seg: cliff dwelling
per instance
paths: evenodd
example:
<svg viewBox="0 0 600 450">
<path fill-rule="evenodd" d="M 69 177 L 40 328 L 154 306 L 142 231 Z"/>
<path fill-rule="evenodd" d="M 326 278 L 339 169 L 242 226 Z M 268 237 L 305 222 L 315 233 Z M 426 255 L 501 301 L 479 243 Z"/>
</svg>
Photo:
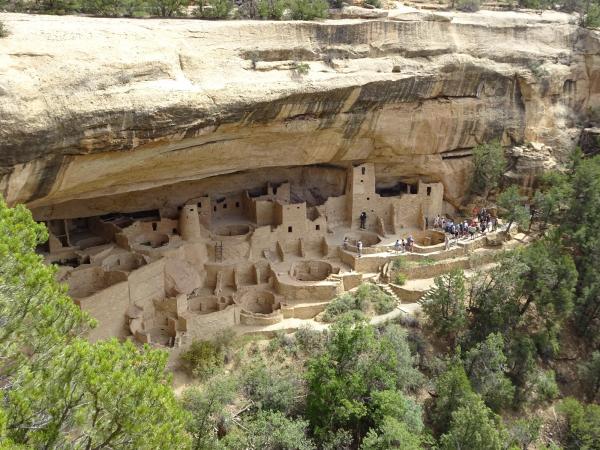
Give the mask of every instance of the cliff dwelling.
<svg viewBox="0 0 600 450">
<path fill-rule="evenodd" d="M 80 307 L 98 320 L 99 326 L 91 332 L 91 339 L 134 337 L 138 342 L 179 349 L 197 339 L 210 338 L 223 329 L 235 326 L 267 326 L 289 318 L 309 319 L 321 312 L 327 303 L 341 293 L 354 288 L 381 270 L 381 256 L 390 252 L 396 239 L 414 236 L 418 249 L 443 245 L 443 232 L 425 229 L 426 219 L 444 213 L 444 189 L 441 183 L 388 181 L 379 189 L 374 164 L 365 164 L 323 169 L 319 172 L 332 178 L 331 196 L 315 195 L 316 177 L 295 176 L 292 181 L 273 183 L 232 192 L 201 193 L 178 204 L 161 209 L 76 218 L 47 220 L 50 238 L 43 251 L 47 261 L 60 265 L 58 277 L 69 285 L 69 293 Z M 367 215 L 363 224 L 359 219 L 363 212 Z"/>
</svg>

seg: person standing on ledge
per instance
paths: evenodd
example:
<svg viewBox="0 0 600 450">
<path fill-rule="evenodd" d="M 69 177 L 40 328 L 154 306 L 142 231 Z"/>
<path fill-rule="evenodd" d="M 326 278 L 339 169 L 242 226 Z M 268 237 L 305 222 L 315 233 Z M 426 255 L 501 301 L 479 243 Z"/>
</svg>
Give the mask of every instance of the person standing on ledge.
<svg viewBox="0 0 600 450">
<path fill-rule="evenodd" d="M 367 215 L 365 211 L 362 211 L 360 215 L 360 227 L 361 229 L 365 229 L 366 227 L 366 223 Z"/>
<path fill-rule="evenodd" d="M 401 244 L 399 239 L 397 239 L 394 245 L 395 252 L 398 253 L 400 252 L 401 248 Z"/>
<path fill-rule="evenodd" d="M 363 244 L 362 241 L 359 240 L 357 244 L 358 253 L 358 257 L 361 257 L 362 253 Z"/>
</svg>

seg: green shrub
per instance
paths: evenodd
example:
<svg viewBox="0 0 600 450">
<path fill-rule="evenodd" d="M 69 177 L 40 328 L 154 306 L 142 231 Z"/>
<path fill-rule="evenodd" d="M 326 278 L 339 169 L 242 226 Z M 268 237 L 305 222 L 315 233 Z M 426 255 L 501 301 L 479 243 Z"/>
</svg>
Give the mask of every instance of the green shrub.
<svg viewBox="0 0 600 450">
<path fill-rule="evenodd" d="M 564 444 L 565 450 L 594 449 L 600 448 L 600 411 L 600 406 L 595 404 L 585 405 L 573 398 L 567 398 L 559 404 L 558 409 L 559 413 L 565 417 L 567 422 L 567 435 Z"/>
<path fill-rule="evenodd" d="M 169 17 L 181 15 L 184 10 L 191 2 L 188 0 L 147 0 L 147 6 L 149 6 L 153 14 L 158 15 L 162 17 Z M 144 0 L 132 0 L 137 1 L 140 6 L 145 7 Z"/>
<path fill-rule="evenodd" d="M 519 0 L 519 6 L 530 9 L 543 9 L 552 6 L 551 2 L 547 0 Z"/>
<path fill-rule="evenodd" d="M 436 260 L 430 257 L 423 257 L 417 261 L 417 264 L 420 266 L 427 266 L 432 265 L 436 263 Z"/>
<path fill-rule="evenodd" d="M 296 354 L 298 349 L 295 337 L 289 334 L 282 330 L 277 330 L 275 337 L 270 340 L 267 349 L 268 353 L 274 353 L 279 350 L 281 350 L 287 354 Z"/>
<path fill-rule="evenodd" d="M 401 270 L 410 267 L 410 261 L 409 261 L 403 256 L 399 256 L 393 259 L 392 268 L 395 270 Z"/>
<path fill-rule="evenodd" d="M 480 8 L 480 0 L 457 0 L 456 4 L 456 8 L 461 11 L 470 12 L 475 12 L 479 10 Z"/>
<path fill-rule="evenodd" d="M 384 314 L 393 310 L 396 305 L 396 300 L 377 286 L 370 283 L 364 283 L 351 293 L 346 293 L 335 298 L 332 302 L 328 304 L 321 319 L 325 322 L 332 322 L 349 313 L 355 318 L 364 318 L 364 313 L 368 312 L 372 307 L 376 314 Z"/>
<path fill-rule="evenodd" d="M 397 273 L 394 278 L 394 283 L 401 286 L 405 284 L 407 281 L 407 275 L 403 273 Z"/>
<path fill-rule="evenodd" d="M 291 17 L 292 20 L 312 20 L 318 18 L 325 18 L 327 17 L 329 5 L 325 0 L 291 0 L 289 5 Z"/>
<path fill-rule="evenodd" d="M 301 379 L 295 372 L 290 369 L 284 369 L 268 367 L 261 361 L 254 360 L 249 363 L 245 371 L 242 380 L 242 388 L 246 396 L 257 404 L 260 409 L 265 409 L 275 411 L 279 411 L 287 415 L 297 412 L 302 401 L 304 387 Z"/>
<path fill-rule="evenodd" d="M 325 342 L 325 333 L 314 329 L 307 325 L 303 325 L 295 332 L 296 343 L 301 350 L 309 354 L 313 355 L 323 350 Z"/>
<path fill-rule="evenodd" d="M 0 38 L 6 37 L 9 34 L 7 29 L 3 22 L 0 22 Z"/>
<path fill-rule="evenodd" d="M 380 0 L 364 0 L 364 4 L 370 5 L 376 8 L 381 8 L 382 5 Z"/>
<path fill-rule="evenodd" d="M 600 5 L 595 3 L 591 3 L 587 12 L 584 19 L 584 26 L 590 28 L 600 28 Z"/>
<path fill-rule="evenodd" d="M 327 323 L 332 322 L 339 317 L 344 314 L 351 311 L 358 311 L 365 312 L 368 307 L 368 303 L 352 293 L 345 293 L 335 298 L 326 307 L 322 317 L 322 320 Z"/>
<path fill-rule="evenodd" d="M 193 342 L 190 347 L 181 357 L 187 369 L 197 378 L 204 379 L 213 374 L 219 368 L 223 366 L 224 362 L 224 355 L 221 348 L 211 341 L 202 340 Z"/>
<path fill-rule="evenodd" d="M 262 19 L 281 20 L 286 7 L 286 0 L 258 0 L 257 6 L 258 16 Z"/>
<path fill-rule="evenodd" d="M 396 300 L 391 296 L 380 290 L 380 292 L 374 297 L 372 301 L 375 312 L 379 315 L 388 313 L 392 311 L 396 306 Z"/>
<path fill-rule="evenodd" d="M 550 401 L 554 399 L 558 396 L 559 392 L 558 386 L 556 382 L 555 375 L 554 371 L 550 370 L 546 371 L 539 371 L 536 377 L 535 382 L 534 389 L 535 397 L 537 401 L 542 402 Z"/>
<path fill-rule="evenodd" d="M 309 73 L 310 69 L 310 67 L 308 63 L 300 62 L 295 62 L 295 69 L 296 73 L 303 76 Z"/>
<path fill-rule="evenodd" d="M 233 2 L 230 0 L 208 0 L 199 6 L 196 11 L 195 14 L 200 17 L 207 19 L 222 19 L 227 18 L 229 14 L 233 8 Z"/>
<path fill-rule="evenodd" d="M 481 195 L 487 198 L 490 191 L 498 187 L 507 164 L 503 149 L 499 141 L 493 141 L 488 143 L 480 144 L 473 149 L 473 171 L 471 176 L 470 187 L 471 193 Z M 477 2 L 479 0 L 460 0 L 458 9 L 460 9 L 461 1 L 464 3 L 473 1 Z"/>
<path fill-rule="evenodd" d="M 234 333 L 229 329 L 218 334 L 213 341 L 202 340 L 193 342 L 190 347 L 181 357 L 185 367 L 197 378 L 204 379 L 212 375 L 230 359 L 231 346 L 233 341 Z"/>
</svg>

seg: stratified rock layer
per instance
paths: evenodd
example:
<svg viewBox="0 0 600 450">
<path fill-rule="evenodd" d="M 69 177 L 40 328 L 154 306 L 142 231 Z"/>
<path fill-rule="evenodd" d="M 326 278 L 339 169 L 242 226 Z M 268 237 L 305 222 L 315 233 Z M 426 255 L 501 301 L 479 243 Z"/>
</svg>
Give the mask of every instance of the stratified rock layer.
<svg viewBox="0 0 600 450">
<path fill-rule="evenodd" d="M 344 20 L 320 22 L 274 22 L 108 19 L 0 14 L 12 34 L 0 41 L 0 188 L 10 203 L 27 202 L 38 218 L 78 217 L 117 211 L 160 208 L 173 197 L 189 195 L 185 189 L 210 191 L 215 175 L 235 174 L 218 182 L 224 191 L 249 188 L 272 177 L 284 179 L 288 167 L 314 165 L 343 165 L 353 162 L 374 162 L 379 182 L 398 177 L 444 182 L 447 202 L 457 205 L 464 192 L 470 161 L 468 148 L 495 138 L 508 145 L 534 141 L 549 145 L 558 159 L 579 140 L 578 119 L 600 102 L 599 34 L 579 28 L 571 16 L 556 13 L 532 14 L 482 12 L 475 14 L 393 15 L 384 20 Z"/>
</svg>

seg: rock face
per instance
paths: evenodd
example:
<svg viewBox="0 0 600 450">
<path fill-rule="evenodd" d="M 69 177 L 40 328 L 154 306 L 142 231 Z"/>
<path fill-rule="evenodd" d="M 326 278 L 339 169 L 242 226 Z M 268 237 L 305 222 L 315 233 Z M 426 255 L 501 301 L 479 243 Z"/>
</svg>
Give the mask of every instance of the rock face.
<svg viewBox="0 0 600 450">
<path fill-rule="evenodd" d="M 598 33 L 578 28 L 573 17 L 557 13 L 531 14 L 481 12 L 476 14 L 390 15 L 390 19 L 311 22 L 273 22 L 109 19 L 0 14 L 11 34 L 0 41 L 0 189 L 9 203 L 26 202 L 38 219 L 77 217 L 140 209 L 164 208 L 203 192 L 252 187 L 268 181 L 304 177 L 356 162 L 374 162 L 379 184 L 401 176 L 408 181 L 443 182 L 447 204 L 457 205 L 463 193 L 470 164 L 469 149 L 481 142 L 497 138 L 507 145 L 537 141 L 552 148 L 552 157 L 558 160 L 579 140 L 578 120 L 600 102 L 600 42 Z M 317 185 L 340 191 L 334 171 L 313 181 Z"/>
</svg>

